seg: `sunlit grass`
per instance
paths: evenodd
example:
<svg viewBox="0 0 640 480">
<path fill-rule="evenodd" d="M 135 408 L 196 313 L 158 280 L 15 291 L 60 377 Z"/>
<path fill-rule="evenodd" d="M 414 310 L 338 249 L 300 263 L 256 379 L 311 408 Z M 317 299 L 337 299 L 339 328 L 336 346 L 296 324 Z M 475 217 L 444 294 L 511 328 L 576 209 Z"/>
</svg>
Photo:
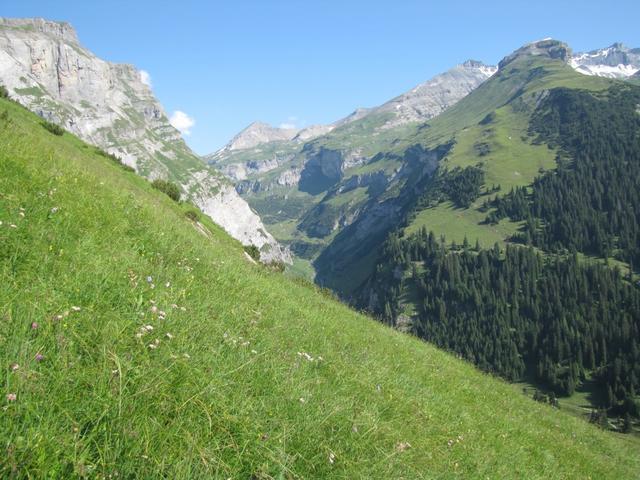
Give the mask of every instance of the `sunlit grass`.
<svg viewBox="0 0 640 480">
<path fill-rule="evenodd" d="M 8 111 L 8 122 L 0 120 L 0 434 L 0 478 L 360 478 L 634 478 L 639 470 L 637 444 L 524 398 L 514 387 L 477 371 L 472 366 L 415 339 L 402 335 L 354 312 L 304 282 L 295 282 L 247 261 L 240 245 L 204 218 L 200 227 L 183 214 L 188 206 L 178 204 L 70 135 L 55 137 L 41 127 L 38 118 L 10 102 L 0 101 L 0 111 Z"/>
</svg>

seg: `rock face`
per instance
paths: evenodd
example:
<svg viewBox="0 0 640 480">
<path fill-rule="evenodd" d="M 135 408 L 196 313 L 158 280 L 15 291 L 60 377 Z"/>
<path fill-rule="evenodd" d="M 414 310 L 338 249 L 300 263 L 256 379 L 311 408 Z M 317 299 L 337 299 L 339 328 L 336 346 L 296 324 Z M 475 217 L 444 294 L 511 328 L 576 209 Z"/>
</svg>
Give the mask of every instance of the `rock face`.
<svg viewBox="0 0 640 480">
<path fill-rule="evenodd" d="M 583 74 L 601 76 L 609 78 L 625 78 L 637 75 L 640 70 L 640 49 L 631 49 L 620 43 L 615 43 L 609 47 L 584 53 L 575 54 L 570 61 L 570 65 L 577 71 Z"/>
<path fill-rule="evenodd" d="M 206 166 L 187 146 L 176 129 L 171 126 L 163 109 L 151 91 L 147 75 L 130 65 L 109 63 L 98 58 L 80 45 L 75 30 L 67 23 L 53 22 L 41 19 L 14 19 L 0 18 L 0 82 L 9 90 L 10 96 L 41 116 L 64 127 L 84 140 L 120 157 L 126 163 L 148 178 L 167 178 L 181 185 L 185 194 L 234 237 L 245 244 L 254 244 L 262 250 L 264 260 L 279 260 L 290 261 L 290 256 L 266 231 L 260 219 L 238 195 L 221 174 Z"/>
</svg>

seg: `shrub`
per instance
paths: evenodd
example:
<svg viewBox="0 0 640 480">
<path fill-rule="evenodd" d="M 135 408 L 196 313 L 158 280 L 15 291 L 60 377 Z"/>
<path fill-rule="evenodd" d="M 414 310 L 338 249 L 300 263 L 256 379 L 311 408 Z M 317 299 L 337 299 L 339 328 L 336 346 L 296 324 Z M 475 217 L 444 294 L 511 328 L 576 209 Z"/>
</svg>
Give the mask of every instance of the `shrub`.
<svg viewBox="0 0 640 480">
<path fill-rule="evenodd" d="M 196 210 L 190 209 L 185 212 L 185 216 L 189 219 L 195 222 L 198 222 L 200 219 L 200 213 Z"/>
<path fill-rule="evenodd" d="M 44 120 L 41 123 L 42 126 L 51 133 L 58 136 L 62 136 L 64 134 L 65 130 L 65 129 L 58 125 L 54 123 Z"/>
<path fill-rule="evenodd" d="M 252 244 L 250 245 L 245 245 L 244 247 L 244 251 L 248 253 L 250 257 L 256 261 L 260 261 L 260 251 L 257 246 L 256 246 Z"/>
<path fill-rule="evenodd" d="M 285 263 L 281 261 L 273 261 L 266 264 L 267 268 L 275 272 L 282 273 L 285 271 L 286 267 Z"/>
<path fill-rule="evenodd" d="M 8 99 L 9 97 L 9 93 L 7 89 L 2 85 L 0 85 L 0 98 L 3 98 Z"/>
<path fill-rule="evenodd" d="M 100 155 L 111 160 L 116 163 L 122 168 L 126 171 L 135 172 L 134 168 L 130 166 L 125 164 L 120 157 L 116 156 L 115 154 L 109 153 L 99 148 L 95 148 L 95 152 Z"/>
<path fill-rule="evenodd" d="M 157 179 L 152 182 L 152 187 L 164 193 L 176 202 L 180 202 L 180 188 L 176 184 L 166 180 Z"/>
</svg>

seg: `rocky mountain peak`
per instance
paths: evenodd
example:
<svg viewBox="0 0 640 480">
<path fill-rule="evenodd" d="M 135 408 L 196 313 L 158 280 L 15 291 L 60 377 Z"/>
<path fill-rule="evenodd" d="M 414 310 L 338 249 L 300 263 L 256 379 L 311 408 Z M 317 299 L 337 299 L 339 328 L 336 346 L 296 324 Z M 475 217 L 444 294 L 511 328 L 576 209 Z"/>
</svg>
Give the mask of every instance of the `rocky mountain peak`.
<svg viewBox="0 0 640 480">
<path fill-rule="evenodd" d="M 502 69 L 516 59 L 529 56 L 541 56 L 553 59 L 557 59 L 568 62 L 571 57 L 571 50 L 567 44 L 563 42 L 549 38 L 537 41 L 525 45 L 504 58 L 499 63 L 498 68 Z"/>
<path fill-rule="evenodd" d="M 79 44 L 77 33 L 73 26 L 66 22 L 52 21 L 41 18 L 10 18 L 0 17 L 0 27 L 13 29 L 17 31 L 32 32 L 38 32 L 49 36 L 57 38 L 65 42 Z"/>
<path fill-rule="evenodd" d="M 462 67 L 469 68 L 474 68 L 472 69 L 484 67 L 486 65 L 482 62 L 477 60 L 469 59 L 462 63 Z"/>
<path fill-rule="evenodd" d="M 583 74 L 601 76 L 611 78 L 625 78 L 633 75 L 640 71 L 640 49 L 631 49 L 627 47 L 622 43 L 616 42 L 609 47 L 576 54 L 571 58 L 570 65 L 578 72 Z"/>
<path fill-rule="evenodd" d="M 223 149 L 232 151 L 244 149 L 253 148 L 259 145 L 275 141 L 285 141 L 293 139 L 297 135 L 300 130 L 293 128 L 281 128 L 275 127 L 263 122 L 256 121 L 252 123 L 235 136 Z"/>
</svg>

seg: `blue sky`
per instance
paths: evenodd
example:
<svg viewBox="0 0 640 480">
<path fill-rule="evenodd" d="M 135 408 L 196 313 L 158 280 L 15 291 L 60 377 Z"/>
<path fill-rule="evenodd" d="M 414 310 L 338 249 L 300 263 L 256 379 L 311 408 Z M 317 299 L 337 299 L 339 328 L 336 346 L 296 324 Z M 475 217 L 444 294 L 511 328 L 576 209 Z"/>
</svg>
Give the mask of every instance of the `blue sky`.
<svg viewBox="0 0 640 480">
<path fill-rule="evenodd" d="M 578 52 L 603 47 L 617 41 L 640 48 L 640 1 L 492 1 L 348 1 L 239 0 L 229 1 L 153 1 L 21 0 L 2 3 L 0 16 L 15 17 L 39 16 L 73 23 L 83 44 L 99 56 L 110 61 L 132 63 L 150 73 L 153 89 L 170 116 L 177 109 L 196 121 L 185 140 L 200 154 L 213 152 L 253 120 L 301 126 L 332 122 L 352 112 L 356 107 L 377 105 L 469 57 L 493 64 L 524 43 L 549 36 L 566 41 Z"/>
</svg>

